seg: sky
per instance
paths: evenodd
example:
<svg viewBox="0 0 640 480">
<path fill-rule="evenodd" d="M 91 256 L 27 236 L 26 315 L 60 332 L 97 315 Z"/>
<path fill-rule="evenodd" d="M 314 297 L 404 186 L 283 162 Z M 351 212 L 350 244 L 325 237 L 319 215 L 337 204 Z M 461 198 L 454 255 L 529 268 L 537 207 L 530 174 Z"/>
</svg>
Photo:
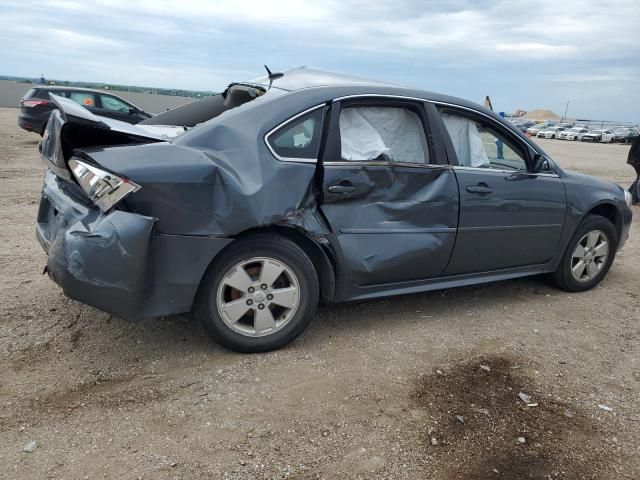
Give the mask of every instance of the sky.
<svg viewBox="0 0 640 480">
<path fill-rule="evenodd" d="M 208 1 L 168 0 L 28 0 L 0 0 L 0 74 L 73 80 L 148 86 L 220 91 L 230 82 L 250 79 L 262 74 L 265 63 L 274 71 L 305 65 L 457 96 L 481 103 L 488 94 L 496 111 L 550 109 L 562 115 L 569 100 L 568 117 L 640 122 L 640 0 L 511 0 L 437 0 L 379 2 L 360 0 L 212 0 Z"/>
</svg>

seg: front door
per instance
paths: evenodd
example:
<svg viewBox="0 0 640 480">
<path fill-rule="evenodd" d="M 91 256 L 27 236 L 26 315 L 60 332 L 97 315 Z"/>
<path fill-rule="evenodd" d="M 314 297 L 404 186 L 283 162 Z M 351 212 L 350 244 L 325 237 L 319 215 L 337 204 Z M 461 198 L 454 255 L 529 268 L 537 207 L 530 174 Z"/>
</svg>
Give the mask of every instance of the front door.
<svg viewBox="0 0 640 480">
<path fill-rule="evenodd" d="M 449 139 L 445 139 L 449 157 L 452 161 L 460 192 L 460 218 L 457 238 L 451 261 L 444 274 L 452 275 L 544 264 L 551 260 L 557 252 L 564 222 L 566 206 L 565 191 L 562 180 L 554 173 L 535 173 L 531 171 L 531 161 L 528 147 L 519 137 L 495 120 L 466 112 L 449 108 L 441 111 L 445 134 L 449 133 Z"/>
<path fill-rule="evenodd" d="M 96 109 L 95 114 L 134 124 L 138 123 L 147 118 L 147 117 L 140 113 L 137 109 L 121 100 L 111 95 L 101 94 L 98 99 L 99 103 Z"/>
<path fill-rule="evenodd" d="M 372 98 L 335 103 L 332 110 L 330 126 L 323 161 L 323 199 L 321 210 L 327 219 L 337 242 L 343 262 L 347 267 L 352 283 L 359 286 L 366 286 L 424 279 L 437 276 L 443 271 L 449 261 L 454 243 L 458 218 L 458 191 L 454 173 L 433 147 L 428 128 L 427 116 L 423 103 L 403 100 Z"/>
</svg>

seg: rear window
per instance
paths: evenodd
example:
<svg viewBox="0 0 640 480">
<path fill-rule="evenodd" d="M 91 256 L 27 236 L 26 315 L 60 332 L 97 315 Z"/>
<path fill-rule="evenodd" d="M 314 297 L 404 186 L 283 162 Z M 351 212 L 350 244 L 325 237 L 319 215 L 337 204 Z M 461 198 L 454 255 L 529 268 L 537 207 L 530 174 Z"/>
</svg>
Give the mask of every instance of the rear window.
<svg viewBox="0 0 640 480">
<path fill-rule="evenodd" d="M 71 91 L 69 98 L 75 102 L 85 107 L 95 107 L 96 103 L 94 94 L 89 92 L 79 92 Z"/>
<path fill-rule="evenodd" d="M 42 89 L 36 88 L 32 88 L 25 94 L 24 99 L 35 98 L 47 99 L 49 98 L 48 93 L 47 91 Z"/>
<path fill-rule="evenodd" d="M 313 159 L 317 158 L 320 140 L 323 109 L 319 108 L 288 123 L 268 137 L 268 142 L 273 151 L 281 158 L 298 159 Z"/>
<path fill-rule="evenodd" d="M 35 94 L 37 90 L 33 88 L 31 88 L 24 96 L 24 97 L 22 98 L 27 99 L 34 97 Z"/>
</svg>

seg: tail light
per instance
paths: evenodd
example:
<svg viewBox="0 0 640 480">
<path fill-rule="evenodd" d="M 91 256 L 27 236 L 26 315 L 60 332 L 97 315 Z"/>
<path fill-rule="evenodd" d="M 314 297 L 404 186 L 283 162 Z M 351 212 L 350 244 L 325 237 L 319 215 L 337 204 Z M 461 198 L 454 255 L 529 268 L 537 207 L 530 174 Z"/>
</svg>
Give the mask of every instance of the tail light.
<svg viewBox="0 0 640 480">
<path fill-rule="evenodd" d="M 50 102 L 46 100 L 21 100 L 21 104 L 22 106 L 32 108 L 32 107 L 50 105 L 51 102 Z"/>
<path fill-rule="evenodd" d="M 82 188 L 87 194 L 93 203 L 99 207 L 103 212 L 107 212 L 114 206 L 128 195 L 140 189 L 141 187 L 125 178 L 116 175 L 76 159 L 70 159 L 69 165 L 73 174 Z"/>
</svg>

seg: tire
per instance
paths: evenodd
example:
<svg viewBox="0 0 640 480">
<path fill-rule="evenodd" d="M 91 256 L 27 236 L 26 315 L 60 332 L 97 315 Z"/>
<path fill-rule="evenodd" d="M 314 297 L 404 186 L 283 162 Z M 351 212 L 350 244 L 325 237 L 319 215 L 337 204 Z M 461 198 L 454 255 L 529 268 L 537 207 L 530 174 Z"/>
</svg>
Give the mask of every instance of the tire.
<svg viewBox="0 0 640 480">
<path fill-rule="evenodd" d="M 313 317 L 318 303 L 319 293 L 318 277 L 312 262 L 300 247 L 285 237 L 264 233 L 237 240 L 233 243 L 216 258 L 208 270 L 198 292 L 193 311 L 207 333 L 222 346 L 240 352 L 262 352 L 277 349 L 291 342 L 303 332 Z M 247 310 L 239 319 L 233 320 L 242 310 Z M 260 326 L 269 325 L 259 329 L 258 321 L 262 322 Z M 231 287 L 232 283 L 241 288 Z M 280 297 L 282 305 L 277 304 Z M 275 273 L 282 268 L 281 274 Z"/>
<path fill-rule="evenodd" d="M 598 215 L 588 215 L 577 227 L 556 270 L 550 277 L 557 287 L 570 292 L 579 292 L 588 290 L 594 287 L 605 277 L 613 262 L 617 250 L 618 242 L 617 232 L 613 224 L 607 219 Z M 587 249 L 593 248 L 589 246 L 587 235 L 598 233 L 598 242 L 607 241 L 607 258 L 599 258 L 597 253 L 602 253 L 602 249 L 598 250 L 600 243 L 596 244 L 596 251 L 590 253 L 588 249 L 585 254 L 591 253 L 585 261 L 574 255 L 580 254 L 577 249 L 578 245 L 587 242 Z M 577 265 L 581 262 L 586 265 L 579 281 L 571 270 L 579 273 L 582 265 Z M 594 273 L 591 277 L 591 269 Z"/>
</svg>

